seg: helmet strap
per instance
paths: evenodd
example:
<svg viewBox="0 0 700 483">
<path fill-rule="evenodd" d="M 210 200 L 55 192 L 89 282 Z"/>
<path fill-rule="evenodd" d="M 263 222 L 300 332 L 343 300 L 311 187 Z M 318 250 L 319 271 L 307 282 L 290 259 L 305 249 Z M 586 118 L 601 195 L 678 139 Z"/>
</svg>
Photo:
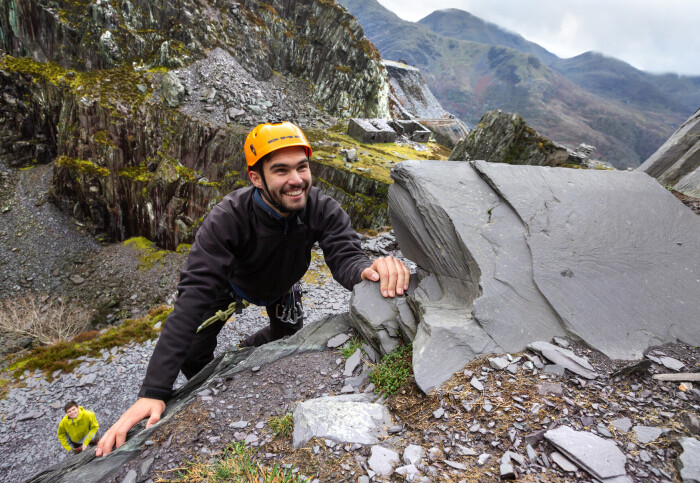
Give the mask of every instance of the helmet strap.
<svg viewBox="0 0 700 483">
<path fill-rule="evenodd" d="M 292 211 L 283 207 L 272 199 L 269 190 L 262 167 L 261 168 L 259 173 L 264 187 L 262 194 L 266 201 L 278 211 L 283 214 L 288 214 Z"/>
</svg>

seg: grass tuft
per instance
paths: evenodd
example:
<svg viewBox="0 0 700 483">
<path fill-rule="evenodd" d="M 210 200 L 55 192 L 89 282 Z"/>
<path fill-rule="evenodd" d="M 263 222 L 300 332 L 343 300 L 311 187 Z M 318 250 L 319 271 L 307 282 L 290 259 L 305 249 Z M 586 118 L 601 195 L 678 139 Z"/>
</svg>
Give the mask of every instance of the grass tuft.
<svg viewBox="0 0 700 483">
<path fill-rule="evenodd" d="M 268 423 L 273 432 L 274 432 L 275 436 L 280 435 L 283 437 L 287 437 L 292 433 L 293 429 L 293 417 L 292 413 L 287 413 L 283 416 L 271 418 Z"/>
<path fill-rule="evenodd" d="M 175 472 L 174 479 L 159 478 L 156 483 L 171 482 L 180 482 L 197 483 L 236 482 L 245 483 L 250 482 L 273 483 L 302 483 L 308 481 L 304 476 L 293 474 L 293 468 L 286 469 L 276 465 L 265 467 L 255 460 L 251 450 L 245 446 L 243 441 L 230 444 L 217 459 L 206 461 L 196 458 L 194 462 L 188 462 L 184 468 L 176 468 L 165 473 Z"/>
<path fill-rule="evenodd" d="M 374 370 L 369 377 L 370 382 L 374 383 L 376 387 L 375 392 L 381 392 L 390 395 L 398 391 L 408 380 L 412 373 L 412 344 L 408 344 L 397 348 L 391 353 L 384 356 L 379 364 L 376 365 Z"/>
</svg>

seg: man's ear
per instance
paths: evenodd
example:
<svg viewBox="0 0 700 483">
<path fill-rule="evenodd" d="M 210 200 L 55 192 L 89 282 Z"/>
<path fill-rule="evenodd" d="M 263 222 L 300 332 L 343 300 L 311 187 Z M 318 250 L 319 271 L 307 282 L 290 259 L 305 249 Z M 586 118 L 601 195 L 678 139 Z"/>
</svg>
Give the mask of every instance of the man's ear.
<svg viewBox="0 0 700 483">
<path fill-rule="evenodd" d="M 249 166 L 248 171 L 248 177 L 255 187 L 262 189 L 263 185 L 262 180 L 260 175 L 256 170 L 252 169 Z"/>
</svg>

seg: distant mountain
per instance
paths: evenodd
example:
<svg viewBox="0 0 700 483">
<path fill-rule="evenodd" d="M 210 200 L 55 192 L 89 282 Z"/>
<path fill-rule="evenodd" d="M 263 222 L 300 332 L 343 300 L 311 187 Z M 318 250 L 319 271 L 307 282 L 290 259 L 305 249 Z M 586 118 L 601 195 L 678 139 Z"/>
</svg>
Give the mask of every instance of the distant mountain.
<svg viewBox="0 0 700 483">
<path fill-rule="evenodd" d="M 700 99 L 697 79 L 669 75 L 663 76 L 646 74 L 621 61 L 594 53 L 563 60 L 521 37 L 459 10 L 435 12 L 417 23 L 404 21 L 373 0 L 340 0 L 342 4 L 361 22 L 367 36 L 387 60 L 402 60 L 421 69 L 432 91 L 445 108 L 470 124 L 476 124 L 484 112 L 494 109 L 517 113 L 544 135 L 571 147 L 583 142 L 598 147 L 594 155 L 620 168 L 637 166 L 655 151 L 666 139 L 697 107 L 690 107 Z"/>
<path fill-rule="evenodd" d="M 433 12 L 417 22 L 438 34 L 446 37 L 512 48 L 520 52 L 533 55 L 552 69 L 562 74 L 577 85 L 602 97 L 636 105 L 643 109 L 650 107 L 657 109 L 665 109 L 688 116 L 694 112 L 700 104 L 700 76 L 691 77 L 672 74 L 650 74 L 635 68 L 626 62 L 594 52 L 589 52 L 567 59 L 562 59 L 533 42 L 527 40 L 519 34 L 511 32 L 459 9 L 446 9 Z"/>
<path fill-rule="evenodd" d="M 494 24 L 485 21 L 467 12 L 457 9 L 437 10 L 417 22 L 418 24 L 426 26 L 432 31 L 443 36 L 448 37 L 493 45 L 498 45 L 512 48 L 521 52 L 533 55 L 543 62 L 548 65 L 560 59 L 557 56 L 535 43 L 527 40 L 519 34 L 510 32 Z"/>
</svg>

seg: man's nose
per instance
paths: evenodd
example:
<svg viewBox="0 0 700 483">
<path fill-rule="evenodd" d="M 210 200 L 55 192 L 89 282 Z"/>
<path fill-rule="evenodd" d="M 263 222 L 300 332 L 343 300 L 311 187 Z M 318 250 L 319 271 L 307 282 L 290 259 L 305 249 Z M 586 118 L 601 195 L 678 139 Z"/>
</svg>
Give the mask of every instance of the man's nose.
<svg viewBox="0 0 700 483">
<path fill-rule="evenodd" d="M 293 184 L 300 184 L 304 181 L 303 180 L 298 172 L 294 170 L 293 172 L 292 170 L 290 177 L 289 182 Z"/>
</svg>

